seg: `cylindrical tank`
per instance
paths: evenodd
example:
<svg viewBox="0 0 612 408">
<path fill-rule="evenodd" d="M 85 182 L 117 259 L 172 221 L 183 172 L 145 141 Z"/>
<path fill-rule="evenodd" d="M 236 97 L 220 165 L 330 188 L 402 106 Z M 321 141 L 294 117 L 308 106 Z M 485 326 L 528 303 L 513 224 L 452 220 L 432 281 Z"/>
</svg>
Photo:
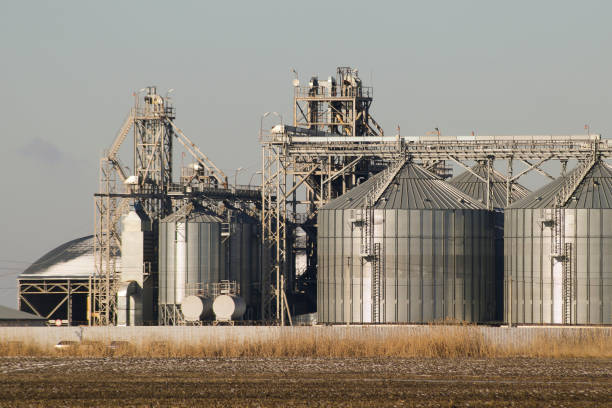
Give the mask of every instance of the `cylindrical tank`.
<svg viewBox="0 0 612 408">
<path fill-rule="evenodd" d="M 506 209 L 505 234 L 505 290 L 506 298 L 504 314 L 507 322 L 518 324 L 612 324 L 612 168 L 603 162 L 597 161 L 588 167 L 578 167 L 574 173 L 556 180 Z"/>
<path fill-rule="evenodd" d="M 318 322 L 334 323 L 421 323 L 447 319 L 475 322 L 484 322 L 492 320 L 494 308 L 494 264 L 493 227 L 491 214 L 484 205 L 464 194 L 418 165 L 408 163 L 395 173 L 380 173 L 324 206 L 318 213 Z M 379 197 L 373 205 L 365 204 L 368 197 Z M 386 188 L 380 192 L 381 185 Z"/>
<path fill-rule="evenodd" d="M 206 296 L 201 296 L 191 295 L 184 298 L 181 304 L 181 310 L 185 321 L 192 322 L 209 319 L 213 317 L 213 313 L 212 306 L 213 302 L 211 298 Z"/>
<path fill-rule="evenodd" d="M 217 321 L 228 321 L 241 320 L 246 310 L 246 305 L 244 300 L 239 296 L 228 294 L 223 294 L 215 297 L 212 307 Z"/>
<path fill-rule="evenodd" d="M 487 206 L 487 196 L 491 200 L 495 234 L 494 238 L 495 254 L 495 298 L 496 302 L 494 320 L 503 321 L 504 261 L 504 208 L 508 205 L 507 192 L 508 186 L 504 176 L 492 168 L 489 172 L 487 164 L 481 162 L 472 167 L 470 171 L 466 171 L 447 181 L 459 190 Z M 511 203 L 525 197 L 531 192 L 519 183 L 513 182 L 511 186 Z M 491 191 L 487 192 L 487 183 L 483 180 L 490 180 Z"/>
<path fill-rule="evenodd" d="M 221 234 L 222 220 L 217 216 L 202 209 L 192 211 L 186 214 L 180 213 L 172 214 L 161 221 L 159 225 L 160 234 L 159 247 L 159 291 L 160 323 L 165 324 L 175 321 L 177 306 L 181 304 L 185 295 L 186 287 L 202 287 L 208 283 L 215 283 L 225 278 L 224 267 L 224 254 L 222 250 Z"/>
<path fill-rule="evenodd" d="M 241 212 L 237 212 L 232 216 L 232 221 L 229 226 L 230 229 L 228 237 L 223 237 L 226 254 L 229 254 L 226 266 L 226 274 L 224 279 L 237 282 L 240 288 L 240 294 L 247 306 L 247 320 L 255 319 L 259 317 L 260 307 L 261 274 L 260 249 L 261 244 L 260 235 L 260 227 L 257 221 L 251 217 Z"/>
</svg>

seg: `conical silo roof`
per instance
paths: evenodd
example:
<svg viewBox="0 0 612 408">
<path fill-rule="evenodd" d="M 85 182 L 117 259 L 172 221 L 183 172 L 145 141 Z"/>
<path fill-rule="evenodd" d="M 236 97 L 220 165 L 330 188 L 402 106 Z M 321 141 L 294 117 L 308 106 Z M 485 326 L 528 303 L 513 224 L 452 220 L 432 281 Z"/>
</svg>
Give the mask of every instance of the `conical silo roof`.
<svg viewBox="0 0 612 408">
<path fill-rule="evenodd" d="M 171 223 L 176 222 L 216 223 L 220 223 L 224 221 L 218 216 L 211 211 L 199 206 L 195 206 L 197 207 L 186 209 L 187 210 L 180 209 L 161 220 L 161 222 L 167 222 Z"/>
<path fill-rule="evenodd" d="M 601 160 L 597 160 L 581 179 L 572 178 L 572 175 L 577 176 L 583 171 L 583 167 L 578 167 L 565 177 L 561 177 L 555 180 L 524 198 L 512 204 L 509 208 L 554 208 L 558 198 L 561 195 L 570 197 L 562 207 L 571 209 L 576 208 L 583 209 L 612 208 L 612 167 Z M 565 186 L 569 187 L 569 190 L 564 191 Z M 571 186 L 572 183 L 577 183 L 577 185 Z"/>
<path fill-rule="evenodd" d="M 366 203 L 366 197 L 379 187 L 382 181 L 386 187 L 372 207 L 378 209 L 487 209 L 484 205 L 449 184 L 437 176 L 418 165 L 411 162 L 406 162 L 397 173 L 391 175 L 392 180 L 381 180 L 385 177 L 390 177 L 387 173 L 381 172 L 355 187 L 342 196 L 330 201 L 327 205 L 323 206 L 322 209 L 340 209 L 363 208 Z"/>
<path fill-rule="evenodd" d="M 448 183 L 465 193 L 486 205 L 487 190 L 487 186 L 485 182 L 476 176 L 477 175 L 485 179 L 487 178 L 487 165 L 479 163 L 471 168 L 472 172 L 466 171 L 449 180 Z M 491 174 L 492 186 L 491 190 L 493 206 L 495 208 L 502 208 L 506 207 L 506 194 L 507 188 L 505 178 L 498 172 L 494 170 Z M 530 191 L 523 186 L 517 183 L 513 183 L 512 188 L 512 197 L 513 201 L 519 200 L 529 195 Z"/>
</svg>

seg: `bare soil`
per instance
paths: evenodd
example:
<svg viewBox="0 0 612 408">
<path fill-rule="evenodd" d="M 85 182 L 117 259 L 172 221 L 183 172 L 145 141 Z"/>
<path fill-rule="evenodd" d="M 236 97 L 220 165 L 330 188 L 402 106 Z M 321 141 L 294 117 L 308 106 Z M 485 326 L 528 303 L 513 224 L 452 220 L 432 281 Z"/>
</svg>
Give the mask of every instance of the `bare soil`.
<svg viewBox="0 0 612 408">
<path fill-rule="evenodd" d="M 105 407 L 116 406 L 139 407 L 185 407 L 200 406 L 223 407 L 384 407 L 403 406 L 426 407 L 503 407 L 516 406 L 539 407 L 612 407 L 612 359 L 544 359 L 522 358 L 479 359 L 403 358 L 120 358 L 55 358 L 1 357 L 0 362 L 0 407 Z"/>
</svg>

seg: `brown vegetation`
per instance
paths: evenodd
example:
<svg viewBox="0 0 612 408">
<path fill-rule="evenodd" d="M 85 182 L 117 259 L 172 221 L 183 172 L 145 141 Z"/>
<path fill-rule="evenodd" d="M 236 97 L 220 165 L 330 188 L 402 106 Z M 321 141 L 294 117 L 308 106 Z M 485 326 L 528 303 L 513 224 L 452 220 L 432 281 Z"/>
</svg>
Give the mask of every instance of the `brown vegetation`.
<svg viewBox="0 0 612 408">
<path fill-rule="evenodd" d="M 475 357 L 480 358 L 511 357 L 571 358 L 612 358 L 612 337 L 596 331 L 576 335 L 540 336 L 523 344 L 499 345 L 487 340 L 482 333 L 469 325 L 440 331 L 432 331 L 427 334 L 404 333 L 400 330 L 391 335 L 381 336 L 365 335 L 357 338 L 345 337 L 340 338 L 318 334 L 316 329 L 307 335 L 281 334 L 277 339 L 267 340 L 193 341 L 170 342 L 145 340 L 136 344 L 119 341 L 85 341 L 68 345 L 62 348 L 40 346 L 33 342 L 0 342 L 0 356 L 23 356 L 126 357 L 392 357 L 409 358 L 414 357 L 451 358 Z"/>
</svg>

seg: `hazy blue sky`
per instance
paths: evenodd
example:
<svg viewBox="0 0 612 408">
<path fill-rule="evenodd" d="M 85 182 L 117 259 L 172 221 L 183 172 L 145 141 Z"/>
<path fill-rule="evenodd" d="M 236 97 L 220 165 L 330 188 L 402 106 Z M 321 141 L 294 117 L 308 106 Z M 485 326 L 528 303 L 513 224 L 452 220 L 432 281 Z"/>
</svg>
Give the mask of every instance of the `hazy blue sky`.
<svg viewBox="0 0 612 408">
<path fill-rule="evenodd" d="M 157 85 L 162 92 L 173 87 L 178 123 L 209 157 L 230 175 L 236 167 L 247 167 L 250 172 L 240 175 L 244 183 L 258 167 L 260 158 L 257 134 L 261 113 L 273 110 L 291 118 L 291 68 L 297 69 L 303 82 L 314 73 L 326 78 L 339 65 L 356 66 L 365 82 L 372 81 L 375 88 L 374 116 L 390 135 L 400 123 L 402 134 L 421 134 L 438 126 L 444 134 L 503 134 L 582 133 L 585 122 L 605 137 L 612 132 L 611 104 L 612 72 L 612 1 L 364 1 L 336 2 L 246 1 L 242 2 L 134 1 L 4 1 L 0 2 L 0 128 L 2 143 L 0 162 L 2 197 L 0 204 L 0 304 L 16 305 L 15 276 L 43 253 L 68 240 L 93 233 L 93 192 L 97 190 L 98 155 L 111 143 L 132 102 L 132 92 L 148 85 Z"/>
</svg>

